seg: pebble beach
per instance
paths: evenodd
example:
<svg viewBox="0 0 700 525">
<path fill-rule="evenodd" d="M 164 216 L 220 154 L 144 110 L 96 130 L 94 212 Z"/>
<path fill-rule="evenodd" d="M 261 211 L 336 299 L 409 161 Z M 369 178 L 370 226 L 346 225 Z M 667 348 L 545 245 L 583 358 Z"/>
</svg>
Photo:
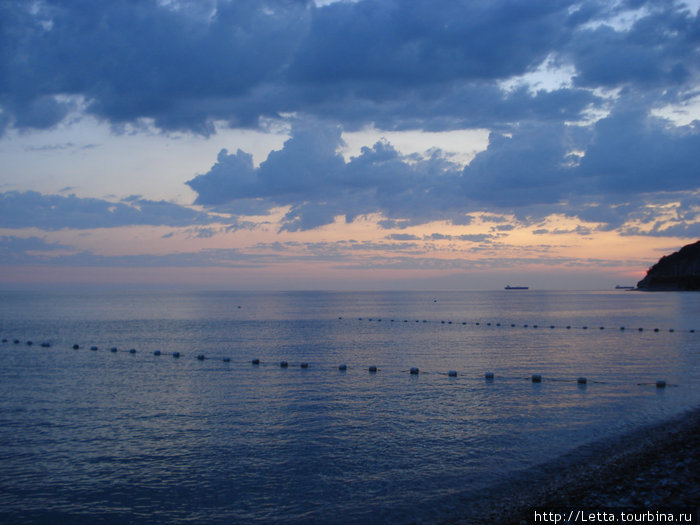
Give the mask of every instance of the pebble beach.
<svg viewBox="0 0 700 525">
<path fill-rule="evenodd" d="M 646 427 L 618 438 L 585 446 L 551 464 L 544 465 L 531 473 L 530 480 L 517 482 L 505 490 L 497 503 L 486 499 L 476 517 L 459 519 L 452 522 L 464 525 L 493 523 L 521 525 L 535 523 L 555 522 L 551 520 L 536 519 L 534 511 L 547 512 L 553 511 L 566 512 L 582 508 L 589 512 L 606 511 L 619 517 L 619 512 L 623 510 L 631 512 L 646 522 L 658 520 L 656 512 L 693 512 L 693 520 L 688 523 L 698 523 L 698 509 L 700 505 L 700 407 L 657 425 Z M 564 519 L 558 523 L 578 523 L 582 521 Z"/>
</svg>

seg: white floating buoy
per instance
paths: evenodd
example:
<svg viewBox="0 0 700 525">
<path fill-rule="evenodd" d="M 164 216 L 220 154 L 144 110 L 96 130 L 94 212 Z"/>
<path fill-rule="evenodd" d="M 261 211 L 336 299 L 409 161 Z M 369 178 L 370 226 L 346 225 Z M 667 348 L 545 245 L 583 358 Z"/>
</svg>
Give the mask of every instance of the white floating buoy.
<svg viewBox="0 0 700 525">
<path fill-rule="evenodd" d="M 368 371 L 371 373 L 376 373 L 377 371 L 377 367 L 373 365 L 371 366 L 369 366 Z"/>
<path fill-rule="evenodd" d="M 494 373 L 492 372 L 486 372 L 485 375 L 485 379 L 489 381 L 492 381 L 494 378 Z"/>
<path fill-rule="evenodd" d="M 254 365 L 258 365 L 260 364 L 260 360 L 256 358 L 251 361 L 251 363 Z"/>
<path fill-rule="evenodd" d="M 415 367 L 411 367 L 413 368 L 410 368 L 410 374 L 415 375 L 419 374 L 419 368 Z"/>
<path fill-rule="evenodd" d="M 579 377 L 577 380 L 577 383 L 583 385 L 587 384 L 587 378 L 583 377 Z"/>
<path fill-rule="evenodd" d="M 659 388 L 665 388 L 666 386 L 666 381 L 664 380 L 657 380 L 656 383 L 656 387 Z"/>
<path fill-rule="evenodd" d="M 451 371 L 448 371 L 448 376 L 451 377 L 456 377 L 457 375 L 457 371 L 453 370 L 449 370 Z"/>
<path fill-rule="evenodd" d="M 288 366 L 288 362 L 286 361 L 281 361 L 280 363 L 280 367 L 283 368 L 289 367 Z"/>
<path fill-rule="evenodd" d="M 531 377 L 531 381 L 534 383 L 540 383 L 542 382 L 542 378 L 540 374 L 533 374 Z"/>
<path fill-rule="evenodd" d="M 338 367 L 339 370 L 342 371 L 346 371 L 347 369 L 347 365 L 345 364 L 340 364 Z"/>
</svg>

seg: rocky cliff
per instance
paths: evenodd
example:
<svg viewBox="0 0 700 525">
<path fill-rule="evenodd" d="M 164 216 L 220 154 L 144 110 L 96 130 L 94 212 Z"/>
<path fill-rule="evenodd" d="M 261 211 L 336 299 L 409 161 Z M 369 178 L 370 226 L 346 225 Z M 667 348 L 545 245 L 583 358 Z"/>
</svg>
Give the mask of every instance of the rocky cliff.
<svg viewBox="0 0 700 525">
<path fill-rule="evenodd" d="M 637 283 L 637 289 L 651 291 L 700 291 L 700 241 L 697 242 L 683 247 L 679 251 L 667 256 L 662 257 L 658 262 L 649 269 L 645 278 Z"/>
</svg>

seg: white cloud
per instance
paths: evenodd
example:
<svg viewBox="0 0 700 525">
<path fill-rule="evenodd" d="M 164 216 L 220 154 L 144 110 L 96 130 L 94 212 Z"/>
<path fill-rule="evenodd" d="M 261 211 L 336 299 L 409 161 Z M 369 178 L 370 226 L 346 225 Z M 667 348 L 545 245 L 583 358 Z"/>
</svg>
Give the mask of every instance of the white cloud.
<svg viewBox="0 0 700 525">
<path fill-rule="evenodd" d="M 539 91 L 543 91 L 547 92 L 552 91 L 571 88 L 573 85 L 573 78 L 576 74 L 576 70 L 573 64 L 559 61 L 553 52 L 534 70 L 527 73 L 509 78 L 498 83 L 499 87 L 507 92 L 511 92 L 521 87 L 525 87 L 529 92 L 534 94 Z"/>
<path fill-rule="evenodd" d="M 422 158 L 429 158 L 435 150 L 441 150 L 445 157 L 457 165 L 466 166 L 477 153 L 486 149 L 488 145 L 489 130 L 483 129 L 470 129 L 435 132 L 419 130 L 399 131 L 387 131 L 369 127 L 359 131 L 343 132 L 342 136 L 345 146 L 341 148 L 340 152 L 348 162 L 353 157 L 361 156 L 362 148 L 370 146 L 381 140 L 386 140 L 399 152 L 405 156 L 417 155 Z"/>
</svg>

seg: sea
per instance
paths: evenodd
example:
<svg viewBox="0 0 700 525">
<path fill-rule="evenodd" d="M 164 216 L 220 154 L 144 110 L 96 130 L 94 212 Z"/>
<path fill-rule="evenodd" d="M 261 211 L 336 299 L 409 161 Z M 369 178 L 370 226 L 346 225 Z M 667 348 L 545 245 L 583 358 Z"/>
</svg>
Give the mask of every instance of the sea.
<svg viewBox="0 0 700 525">
<path fill-rule="evenodd" d="M 18 292 L 0 291 L 0 523 L 256 523 L 285 524 L 434 523 L 469 516 L 486 497 L 498 505 L 500 491 L 513 481 L 544 471 L 554 461 L 592 444 L 679 416 L 700 404 L 700 293 L 504 290 L 489 292 Z"/>
</svg>

